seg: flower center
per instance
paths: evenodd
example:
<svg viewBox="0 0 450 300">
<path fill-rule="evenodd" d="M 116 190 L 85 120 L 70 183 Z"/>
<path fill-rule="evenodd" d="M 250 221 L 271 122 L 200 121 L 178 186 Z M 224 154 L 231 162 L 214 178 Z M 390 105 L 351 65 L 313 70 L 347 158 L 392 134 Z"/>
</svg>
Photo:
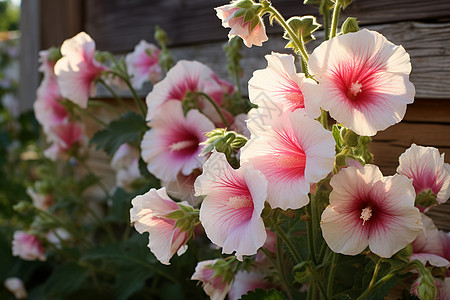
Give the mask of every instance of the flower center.
<svg viewBox="0 0 450 300">
<path fill-rule="evenodd" d="M 250 195 L 239 195 L 237 196 L 230 197 L 227 206 L 229 207 L 233 207 L 231 208 L 238 209 L 243 208 L 250 207 L 254 204 Z"/>
<path fill-rule="evenodd" d="M 372 208 L 369 206 L 365 207 L 367 208 L 362 209 L 362 210 L 361 214 L 360 219 L 363 219 L 363 224 L 364 226 L 365 222 L 369 220 L 372 215 Z"/>
<path fill-rule="evenodd" d="M 286 168 L 304 167 L 305 165 L 305 155 L 298 155 L 282 154 L 278 156 L 276 163 L 279 167 Z"/>
<path fill-rule="evenodd" d="M 361 84 L 357 81 L 352 83 L 351 84 L 348 90 L 347 95 L 351 100 L 355 100 L 358 95 L 358 94 L 362 92 L 362 84 Z"/>
<path fill-rule="evenodd" d="M 184 141 L 179 141 L 171 144 L 169 147 L 171 153 L 174 151 L 178 151 L 195 146 L 196 145 L 196 141 L 192 140 L 182 140 Z"/>
<path fill-rule="evenodd" d="M 288 101 L 297 108 L 304 108 L 304 98 L 303 94 L 299 91 L 297 92 L 291 92 L 285 95 L 287 101 Z"/>
</svg>

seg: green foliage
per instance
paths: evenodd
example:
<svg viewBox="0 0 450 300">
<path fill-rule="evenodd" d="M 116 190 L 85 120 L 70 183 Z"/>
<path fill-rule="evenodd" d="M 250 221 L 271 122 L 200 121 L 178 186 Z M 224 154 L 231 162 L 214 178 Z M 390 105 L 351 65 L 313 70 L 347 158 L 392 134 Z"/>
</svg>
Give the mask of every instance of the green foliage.
<svg viewBox="0 0 450 300">
<path fill-rule="evenodd" d="M 118 119 L 110 123 L 107 128 L 96 133 L 91 140 L 90 143 L 96 145 L 96 149 L 103 149 L 108 155 L 112 156 L 122 144 L 127 143 L 136 145 L 140 143 L 143 134 L 148 128 L 145 121 L 141 115 L 133 112 L 127 112 Z"/>
<path fill-rule="evenodd" d="M 17 6 L 13 4 L 11 0 L 2 0 L 4 1 L 0 1 L 0 32 L 3 31 L 9 31 L 18 30 L 19 28 L 20 7 Z"/>
<path fill-rule="evenodd" d="M 305 16 L 301 17 L 292 17 L 286 21 L 289 25 L 297 36 L 305 43 L 315 39 L 313 34 L 316 30 L 320 28 L 321 25 L 316 22 L 316 18 L 312 16 Z M 291 39 L 290 35 L 286 32 L 284 33 L 283 38 L 290 40 L 285 47 L 290 48 L 296 49 L 295 43 Z"/>
<path fill-rule="evenodd" d="M 58 296 L 62 296 L 67 295 L 78 289 L 86 278 L 88 274 L 88 270 L 86 268 L 82 267 L 75 263 L 69 263 L 56 267 L 52 274 L 46 281 L 44 287 L 44 291 L 46 295 L 53 297 Z"/>
<path fill-rule="evenodd" d="M 257 289 L 254 291 L 252 291 L 242 296 L 241 300 L 285 300 L 286 298 L 278 291 L 274 289 L 268 290 Z"/>
</svg>

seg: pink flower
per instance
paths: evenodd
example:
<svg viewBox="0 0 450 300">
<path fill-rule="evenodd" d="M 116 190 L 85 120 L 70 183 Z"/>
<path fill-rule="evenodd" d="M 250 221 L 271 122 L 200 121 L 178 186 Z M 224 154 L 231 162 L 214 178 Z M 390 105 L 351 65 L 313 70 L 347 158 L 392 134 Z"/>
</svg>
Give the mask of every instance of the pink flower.
<svg viewBox="0 0 450 300">
<path fill-rule="evenodd" d="M 161 108 L 164 103 L 171 100 L 183 101 L 189 93 L 202 92 L 210 96 L 219 107 L 222 103 L 223 97 L 223 86 L 218 82 L 214 73 L 208 66 L 196 61 L 189 61 L 181 60 L 172 68 L 169 71 L 164 79 L 156 84 L 153 89 L 146 97 L 146 102 L 148 107 L 147 120 L 152 120 L 155 116 L 160 115 Z M 197 96 L 198 104 L 203 113 L 217 125 L 221 122 L 220 118 L 213 105 L 203 98 Z"/>
<path fill-rule="evenodd" d="M 171 213 L 179 209 L 179 206 L 172 200 L 168 196 L 164 187 L 157 190 L 153 188 L 143 195 L 139 195 L 132 200 L 132 207 L 130 211 L 130 221 L 141 235 L 144 232 L 149 232 L 149 242 L 148 246 L 157 259 L 163 264 L 169 265 L 170 258 L 176 253 L 180 255 L 186 250 L 186 244 L 188 237 L 187 232 L 175 227 L 176 220 L 165 217 Z"/>
<path fill-rule="evenodd" d="M 46 261 L 46 257 L 44 253 L 44 250 L 39 239 L 34 235 L 26 233 L 22 231 L 16 231 L 14 234 L 12 244 L 12 252 L 13 256 L 18 256 L 22 259 L 32 261 L 37 259 L 42 261 Z"/>
<path fill-rule="evenodd" d="M 46 195 L 36 192 L 32 187 L 28 187 L 26 191 L 32 200 L 35 207 L 41 210 L 47 210 L 54 204 L 50 195 Z"/>
<path fill-rule="evenodd" d="M 267 182 L 262 173 L 249 167 L 244 167 L 234 170 L 228 163 L 223 153 L 213 152 L 203 167 L 203 174 L 199 176 L 195 182 L 196 195 L 206 195 L 200 209 L 200 220 L 209 239 L 215 244 L 223 248 L 223 253 L 232 254 L 235 250 L 237 259 L 242 260 L 242 255 L 254 255 L 266 240 L 266 231 L 261 215 L 267 195 Z"/>
<path fill-rule="evenodd" d="M 311 116 L 316 117 L 320 114 L 319 106 L 328 111 L 335 120 L 360 135 L 373 136 L 379 131 L 399 122 L 404 116 L 406 109 L 406 105 L 414 102 L 415 88 L 409 80 L 411 66 L 408 55 L 402 46 L 395 46 L 379 33 L 365 29 L 358 32 L 341 35 L 323 43 L 315 49 L 309 60 L 309 68 L 311 72 L 319 82 L 319 84 L 305 84 L 304 88 L 305 104 Z"/>
<path fill-rule="evenodd" d="M 267 118 L 265 110 L 255 110 L 251 115 L 250 120 L 247 124 L 252 135 L 249 141 L 241 150 L 241 164 L 245 165 L 251 162 L 253 166 L 264 174 L 268 181 L 268 192 L 267 201 L 273 208 L 278 207 L 282 209 L 297 209 L 306 205 L 309 201 L 308 193 L 310 189 L 310 185 L 319 181 L 328 175 L 334 165 L 335 143 L 331 133 L 323 128 L 320 123 L 306 116 L 302 110 L 284 112 L 278 117 Z"/>
<path fill-rule="evenodd" d="M 273 52 L 265 57 L 268 62 L 268 67 L 262 70 L 258 70 L 253 73 L 253 77 L 249 81 L 249 97 L 251 102 L 264 107 L 268 105 L 267 101 L 279 103 L 283 105 L 283 111 L 287 110 L 292 111 L 305 108 L 303 92 L 302 93 L 303 82 L 307 81 L 314 82 L 310 79 L 306 79 L 303 73 L 296 73 L 293 55 L 282 54 Z"/>
<path fill-rule="evenodd" d="M 25 299 L 29 296 L 28 295 L 23 282 L 22 280 L 16 277 L 10 277 L 5 279 L 4 284 L 5 288 L 12 293 L 16 299 Z"/>
<path fill-rule="evenodd" d="M 441 241 L 443 249 L 443 257 L 449 261 L 450 261 L 450 232 L 447 232 L 439 231 L 439 237 Z"/>
<path fill-rule="evenodd" d="M 416 259 L 420 261 L 425 265 L 427 262 L 433 266 L 442 267 L 450 267 L 450 262 L 444 258 L 444 246 L 440 237 L 438 230 L 431 219 L 422 213 L 422 222 L 425 228 L 417 235 L 416 239 L 412 243 L 413 253 L 410 258 L 411 262 Z"/>
<path fill-rule="evenodd" d="M 397 168 L 397 172 L 404 175 L 413 180 L 413 185 L 417 194 L 431 190 L 437 197 L 436 200 L 440 203 L 446 202 L 450 196 L 450 165 L 444 162 L 444 154 L 440 155 L 439 150 L 433 147 L 425 147 L 412 144 L 410 148 L 405 151 L 399 158 L 399 167 Z"/>
<path fill-rule="evenodd" d="M 37 99 L 33 104 L 35 116 L 38 121 L 43 127 L 44 132 L 48 135 L 50 132 L 51 127 L 59 125 L 63 123 L 67 119 L 69 115 L 65 108 L 59 101 L 63 99 L 60 92 L 55 76 L 46 76 L 41 83 L 37 91 Z"/>
<path fill-rule="evenodd" d="M 47 77 L 55 76 L 54 69 L 55 64 L 56 62 L 50 59 L 50 50 L 43 50 L 39 52 L 39 63 L 40 61 L 39 71 L 43 73 L 44 74 L 44 78 Z"/>
<path fill-rule="evenodd" d="M 274 286 L 267 281 L 265 279 L 266 274 L 265 274 L 259 270 L 254 269 L 249 272 L 245 271 L 238 271 L 235 276 L 230 289 L 228 293 L 228 300 L 236 300 L 241 299 L 241 297 L 251 291 L 253 291 L 259 288 L 262 289 L 268 289 Z"/>
<path fill-rule="evenodd" d="M 194 183 L 196 179 L 201 172 L 200 170 L 194 170 L 194 172 L 187 176 L 180 173 L 177 175 L 175 180 L 168 182 L 162 182 L 161 184 L 166 187 L 168 195 L 174 198 L 179 200 L 188 202 L 191 206 L 196 207 L 201 203 L 202 197 L 195 196 Z"/>
<path fill-rule="evenodd" d="M 173 181 L 180 172 L 184 175 L 190 175 L 194 169 L 201 167 L 203 159 L 197 156 L 203 148 L 198 144 L 206 140 L 205 134 L 215 128 L 214 124 L 197 110 L 190 110 L 185 117 L 182 110 L 181 102 L 177 101 L 169 101 L 160 107 L 159 113 L 149 124 L 151 129 L 146 132 L 141 143 L 142 155 L 143 160 L 147 163 L 147 167 L 149 171 L 162 180 L 167 181 Z"/>
<path fill-rule="evenodd" d="M 95 87 L 94 82 L 106 68 L 94 59 L 95 49 L 95 43 L 89 35 L 84 32 L 81 32 L 74 37 L 65 41 L 61 47 L 61 54 L 64 56 L 55 64 L 55 73 L 58 79 L 58 83 L 63 97 L 67 98 L 83 108 L 86 108 L 89 96 L 95 95 Z"/>
<path fill-rule="evenodd" d="M 71 151 L 75 151 L 77 146 L 83 146 L 85 142 L 85 137 L 83 133 L 83 129 L 82 125 L 74 122 L 63 122 L 65 123 L 56 126 L 52 126 L 50 129 L 51 134 L 49 136 L 49 140 L 53 142 L 53 144 L 51 147 L 44 151 L 44 155 L 53 160 L 60 158 L 64 159 L 71 155 Z"/>
<path fill-rule="evenodd" d="M 360 253 L 368 246 L 372 252 L 387 259 L 413 241 L 422 229 L 421 215 L 418 209 L 414 207 L 415 195 L 411 180 L 402 175 L 396 175 L 384 178 L 377 166 L 368 164 L 363 168 L 349 167 L 341 169 L 331 180 L 330 184 L 333 188 L 329 198 L 330 204 L 322 214 L 321 226 L 324 238 L 330 248 L 335 252 L 350 255 L 356 255 Z"/>
<path fill-rule="evenodd" d="M 265 242 L 262 248 L 264 248 L 270 252 L 272 253 L 276 253 L 277 247 L 277 239 L 276 234 L 268 229 L 266 229 L 267 237 Z M 255 260 L 256 263 L 260 264 L 266 261 L 271 262 L 267 260 L 267 257 L 265 253 L 260 249 L 257 253 Z"/>
<path fill-rule="evenodd" d="M 132 164 L 134 160 L 139 159 L 140 155 L 138 149 L 134 147 L 127 143 L 124 143 L 117 149 L 112 158 L 111 163 L 111 167 L 116 170 L 123 169 L 121 168 L 126 168 Z"/>
<path fill-rule="evenodd" d="M 160 53 L 160 49 L 153 44 L 147 42 L 143 40 L 141 40 L 138 45 L 136 45 L 133 52 L 128 54 L 125 59 L 128 71 L 131 76 L 131 82 L 134 88 L 141 89 L 144 82 L 149 81 L 153 84 L 161 80 L 162 76 L 162 71 L 161 67 L 159 63 L 158 57 Z"/>
<path fill-rule="evenodd" d="M 214 264 L 219 260 L 214 260 L 200 261 L 197 265 L 194 273 L 191 278 L 191 280 L 198 280 L 203 282 L 203 286 L 205 293 L 209 296 L 211 300 L 223 300 L 227 294 L 231 287 L 229 282 L 225 282 L 222 276 L 215 276 L 215 271 L 213 268 Z"/>
<path fill-rule="evenodd" d="M 240 36 L 247 47 L 251 47 L 253 45 L 262 46 L 262 43 L 268 40 L 265 30 L 265 26 L 260 16 L 254 16 L 257 18 L 257 22 L 256 26 L 252 29 L 253 20 L 250 20 L 244 23 L 244 14 L 240 16 L 236 17 L 236 13 L 241 10 L 233 3 L 231 4 L 225 5 L 215 8 L 218 17 L 222 22 L 222 26 L 225 28 L 231 28 L 231 29 L 228 35 L 229 39 L 233 38 L 235 36 Z"/>
</svg>

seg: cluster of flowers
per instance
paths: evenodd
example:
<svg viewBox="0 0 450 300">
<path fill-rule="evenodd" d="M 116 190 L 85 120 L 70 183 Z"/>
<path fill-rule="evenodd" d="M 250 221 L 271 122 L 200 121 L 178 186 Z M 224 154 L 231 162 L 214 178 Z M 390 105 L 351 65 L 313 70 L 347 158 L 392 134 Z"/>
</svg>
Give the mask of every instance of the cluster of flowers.
<svg viewBox="0 0 450 300">
<path fill-rule="evenodd" d="M 118 185 L 131 190 L 133 180 L 140 178 L 139 163 L 140 157 L 146 163 L 148 171 L 160 179 L 163 187 L 151 190 L 132 199 L 130 221 L 139 233 L 149 232 L 149 248 L 161 263 L 168 264 L 173 255 L 185 253 L 189 240 L 205 234 L 213 244 L 232 258 L 200 261 L 191 279 L 204 282 L 204 291 L 213 299 L 236 299 L 253 289 L 279 287 L 266 279 L 271 271 L 271 259 L 283 235 L 274 215 L 308 207 L 315 201 L 319 189 L 331 189 L 319 222 L 323 238 L 332 252 L 355 256 L 368 249 L 382 259 L 388 259 L 412 243 L 411 261 L 418 260 L 425 265 L 448 268 L 443 279 L 435 279 L 439 297 L 446 299 L 450 282 L 450 235 L 439 231 L 423 213 L 434 206 L 446 202 L 450 196 L 450 167 L 436 148 L 413 145 L 400 156 L 396 175 L 385 177 L 367 154 L 367 138 L 401 121 L 408 105 L 414 101 L 415 90 L 409 79 L 411 68 L 409 57 L 403 47 L 394 45 L 379 33 L 367 29 L 335 36 L 319 45 L 309 57 L 292 28 L 267 1 L 246 0 L 215 8 L 223 26 L 231 28 L 230 36 L 239 35 L 248 47 L 262 44 L 267 38 L 262 17 L 266 13 L 283 25 L 295 50 L 302 55 L 307 67 L 297 73 L 294 55 L 275 53 L 267 55 L 268 68 L 255 71 L 249 82 L 249 98 L 254 107 L 244 116 L 230 109 L 235 88 L 200 62 L 180 60 L 163 76 L 158 60 L 159 48 L 142 41 L 126 59 L 126 76 L 102 64 L 102 53 L 96 53 L 94 41 L 84 32 L 64 42 L 61 48 L 61 58 L 49 52 L 41 52 L 43 79 L 35 105 L 36 116 L 53 146 L 45 152 L 49 157 L 66 159 L 85 146 L 82 123 L 73 115 L 64 99 L 70 100 L 79 108 L 86 109 L 99 81 L 120 87 L 141 88 L 145 80 L 155 84 L 146 98 L 147 112 L 145 117 L 148 127 L 138 148 L 123 143 L 113 156 L 112 165 L 117 172 Z M 42 247 L 34 236 L 19 232 L 14 236 L 14 254 L 26 259 L 45 259 Z M 297 262 L 301 261 L 289 241 L 284 240 Z M 327 111 L 336 122 L 330 132 Z M 420 278 L 412 291 L 417 294 Z M 44 197 L 38 201 L 43 205 L 48 199 Z"/>
</svg>

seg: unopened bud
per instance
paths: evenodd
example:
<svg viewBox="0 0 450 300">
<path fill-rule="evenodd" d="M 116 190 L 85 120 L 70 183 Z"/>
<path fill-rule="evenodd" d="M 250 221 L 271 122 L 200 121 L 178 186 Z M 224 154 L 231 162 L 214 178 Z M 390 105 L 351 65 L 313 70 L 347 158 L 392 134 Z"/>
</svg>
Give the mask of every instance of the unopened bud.
<svg viewBox="0 0 450 300">
<path fill-rule="evenodd" d="M 349 17 L 343 22 L 341 29 L 343 34 L 345 34 L 353 32 L 358 32 L 359 30 L 358 21 L 355 19 L 357 18 Z"/>
</svg>

